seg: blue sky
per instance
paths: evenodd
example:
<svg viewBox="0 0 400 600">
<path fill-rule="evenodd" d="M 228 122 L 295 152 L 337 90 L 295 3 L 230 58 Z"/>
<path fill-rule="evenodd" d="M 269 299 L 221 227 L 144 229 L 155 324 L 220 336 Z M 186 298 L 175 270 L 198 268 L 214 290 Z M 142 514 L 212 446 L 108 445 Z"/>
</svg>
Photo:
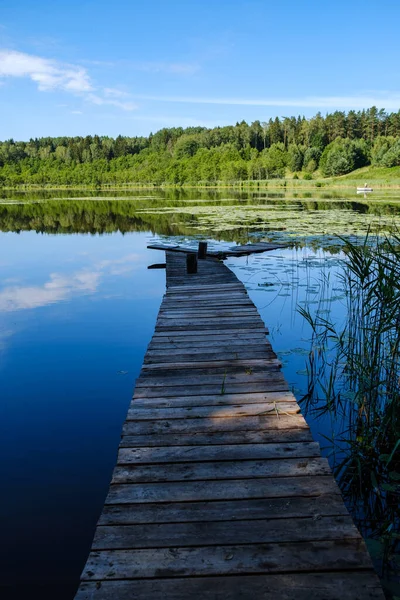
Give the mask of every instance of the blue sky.
<svg viewBox="0 0 400 600">
<path fill-rule="evenodd" d="M 26 139 L 50 135 L 146 135 L 163 127 L 200 125 L 212 127 L 242 121 L 266 120 L 276 116 L 305 115 L 372 106 L 398 111 L 400 107 L 399 35 L 400 3 L 396 0 L 339 0 L 335 2 L 287 0 L 261 1 L 227 0 L 146 0 L 116 0 L 112 2 L 100 0 L 0 0 L 0 139 Z"/>
</svg>

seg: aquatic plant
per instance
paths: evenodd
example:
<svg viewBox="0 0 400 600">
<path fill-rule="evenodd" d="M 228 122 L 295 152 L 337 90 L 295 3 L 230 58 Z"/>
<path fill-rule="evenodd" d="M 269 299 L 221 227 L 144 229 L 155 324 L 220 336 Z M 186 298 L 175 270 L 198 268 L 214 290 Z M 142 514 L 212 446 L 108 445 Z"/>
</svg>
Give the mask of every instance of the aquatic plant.
<svg viewBox="0 0 400 600">
<path fill-rule="evenodd" d="M 337 324 L 306 307 L 298 309 L 311 326 L 312 332 L 311 348 L 307 362 L 308 391 L 303 400 L 306 410 L 332 416 L 333 432 L 329 440 L 334 471 L 344 496 L 363 535 L 372 541 L 373 555 L 382 573 L 393 572 L 399 567 L 400 479 L 400 235 L 396 232 L 388 236 L 371 238 L 370 232 L 360 244 L 347 241 L 344 250 L 343 270 L 340 276 L 347 310 L 344 322 Z"/>
</svg>

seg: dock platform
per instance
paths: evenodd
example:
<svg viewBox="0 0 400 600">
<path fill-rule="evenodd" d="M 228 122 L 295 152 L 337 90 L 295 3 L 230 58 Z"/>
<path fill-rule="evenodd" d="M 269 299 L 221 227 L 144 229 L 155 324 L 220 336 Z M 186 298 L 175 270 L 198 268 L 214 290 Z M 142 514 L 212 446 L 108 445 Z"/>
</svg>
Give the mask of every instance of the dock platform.
<svg viewBox="0 0 400 600">
<path fill-rule="evenodd" d="M 186 275 L 186 257 L 183 253 L 166 251 L 167 290 L 163 298 L 153 336 L 147 350 L 123 430 L 116 467 L 75 600 L 381 600 L 385 599 L 363 540 L 348 513 L 326 459 L 322 457 L 281 370 L 281 366 L 267 338 L 265 325 L 241 281 L 221 262 L 212 257 L 198 261 L 198 273 Z"/>
</svg>

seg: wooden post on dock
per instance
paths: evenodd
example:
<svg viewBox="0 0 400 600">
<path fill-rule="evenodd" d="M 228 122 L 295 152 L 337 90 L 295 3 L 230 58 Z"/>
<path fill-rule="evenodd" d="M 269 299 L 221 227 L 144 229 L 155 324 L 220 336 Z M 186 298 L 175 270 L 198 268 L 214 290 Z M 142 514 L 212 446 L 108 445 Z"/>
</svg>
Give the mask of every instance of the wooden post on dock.
<svg viewBox="0 0 400 600">
<path fill-rule="evenodd" d="M 207 242 L 199 242 L 198 249 L 198 258 L 201 259 L 205 259 L 207 254 Z"/>
<path fill-rule="evenodd" d="M 197 273 L 197 255 L 194 253 L 188 253 L 186 256 L 186 265 L 187 269 L 186 269 L 188 274 L 193 274 Z"/>
</svg>

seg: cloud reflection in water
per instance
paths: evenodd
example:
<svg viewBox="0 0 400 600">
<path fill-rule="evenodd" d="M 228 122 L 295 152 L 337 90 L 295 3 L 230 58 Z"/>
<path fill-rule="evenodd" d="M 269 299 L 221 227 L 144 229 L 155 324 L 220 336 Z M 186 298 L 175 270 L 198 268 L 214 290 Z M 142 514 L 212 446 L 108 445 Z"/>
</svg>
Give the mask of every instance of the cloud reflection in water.
<svg viewBox="0 0 400 600">
<path fill-rule="evenodd" d="M 45 306 L 69 299 L 74 295 L 89 294 L 96 292 L 102 278 L 106 275 L 121 275 L 131 271 L 138 266 L 140 259 L 139 254 L 130 254 L 118 259 L 99 261 L 92 270 L 84 269 L 71 274 L 50 273 L 48 281 L 41 285 L 33 285 L 29 286 L 17 285 L 4 287 L 0 292 L 0 311 L 7 312 L 36 308 Z"/>
</svg>

